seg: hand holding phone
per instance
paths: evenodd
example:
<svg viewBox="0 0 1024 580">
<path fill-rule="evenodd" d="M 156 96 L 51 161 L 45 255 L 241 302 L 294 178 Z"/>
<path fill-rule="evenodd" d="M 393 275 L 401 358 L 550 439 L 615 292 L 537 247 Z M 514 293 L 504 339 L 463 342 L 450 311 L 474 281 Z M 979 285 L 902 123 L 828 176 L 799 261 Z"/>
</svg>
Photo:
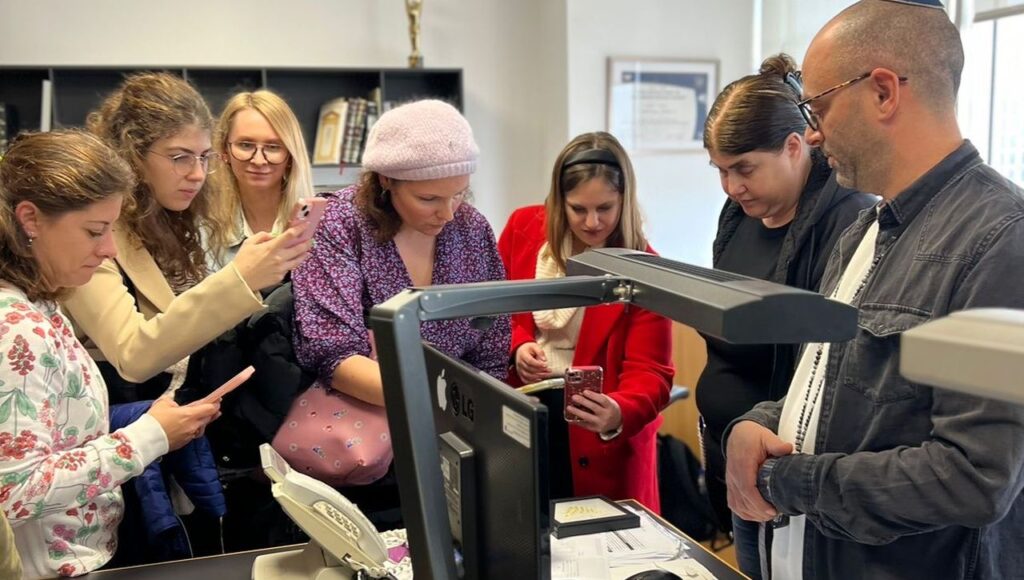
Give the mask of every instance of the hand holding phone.
<svg viewBox="0 0 1024 580">
<path fill-rule="evenodd" d="M 300 198 L 292 209 L 288 224 L 288 229 L 298 226 L 303 226 L 302 233 L 295 239 L 294 244 L 302 243 L 312 238 L 318 225 L 322 218 L 326 209 L 327 203 L 327 199 L 316 197 L 310 197 L 306 198 Z"/>
<path fill-rule="evenodd" d="M 246 381 L 253 375 L 255 371 L 254 367 L 250 365 L 244 369 L 239 373 L 212 392 L 203 398 L 193 402 L 189 405 L 218 402 L 225 396 Z"/>
<path fill-rule="evenodd" d="M 603 368 L 599 366 L 580 366 L 567 368 L 565 372 L 564 403 L 564 419 L 569 422 L 579 422 L 578 418 L 570 413 L 568 409 L 573 404 L 573 396 L 589 390 L 599 393 L 603 391 Z"/>
</svg>

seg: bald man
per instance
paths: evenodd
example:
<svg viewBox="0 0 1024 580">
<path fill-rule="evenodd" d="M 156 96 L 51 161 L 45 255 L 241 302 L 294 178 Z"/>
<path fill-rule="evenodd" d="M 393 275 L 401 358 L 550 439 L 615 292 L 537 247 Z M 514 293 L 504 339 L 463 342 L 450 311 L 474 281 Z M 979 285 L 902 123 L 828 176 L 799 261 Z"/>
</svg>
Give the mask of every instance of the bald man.
<svg viewBox="0 0 1024 580">
<path fill-rule="evenodd" d="M 956 126 L 955 106 L 964 57 L 959 35 L 943 9 L 885 0 L 863 0 L 834 17 L 814 38 L 803 63 L 803 111 L 809 123 L 808 142 L 823 148 L 842 185 L 882 196 L 879 207 L 865 211 L 845 233 L 825 270 L 821 292 L 859 308 L 859 330 L 851 342 L 806 345 L 785 401 L 760 405 L 733 423 L 727 434 L 727 482 L 730 506 L 739 517 L 775 527 L 771 551 L 762 550 L 762 569 L 774 579 L 851 578 L 1024 578 L 1024 408 L 912 383 L 898 375 L 901 332 L 956 310 L 980 307 L 1024 308 L 1024 200 L 1021 189 L 987 166 Z"/>
</svg>

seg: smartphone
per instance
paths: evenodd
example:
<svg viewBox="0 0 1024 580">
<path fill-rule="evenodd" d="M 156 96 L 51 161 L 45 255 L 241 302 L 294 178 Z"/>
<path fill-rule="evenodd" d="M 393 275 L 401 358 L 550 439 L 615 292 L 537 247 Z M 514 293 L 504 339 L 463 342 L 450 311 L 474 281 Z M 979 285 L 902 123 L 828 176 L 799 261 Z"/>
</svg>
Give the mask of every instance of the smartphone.
<svg viewBox="0 0 1024 580">
<path fill-rule="evenodd" d="M 190 404 L 198 404 L 211 403 L 220 400 L 247 380 L 254 374 L 255 368 L 250 365 L 208 395 Z"/>
<path fill-rule="evenodd" d="M 566 421 L 575 422 L 579 419 L 569 413 L 568 408 L 573 404 L 572 400 L 573 396 L 588 390 L 601 393 L 603 389 L 603 368 L 599 366 L 578 366 L 568 368 L 565 372 L 564 403 L 564 417 Z"/>
<path fill-rule="evenodd" d="M 319 223 L 322 218 L 327 206 L 328 200 L 324 198 L 316 197 L 311 197 L 307 198 L 300 198 L 293 207 L 288 223 L 289 228 L 305 224 L 303 231 L 295 241 L 295 245 L 307 241 L 312 238 Z"/>
</svg>

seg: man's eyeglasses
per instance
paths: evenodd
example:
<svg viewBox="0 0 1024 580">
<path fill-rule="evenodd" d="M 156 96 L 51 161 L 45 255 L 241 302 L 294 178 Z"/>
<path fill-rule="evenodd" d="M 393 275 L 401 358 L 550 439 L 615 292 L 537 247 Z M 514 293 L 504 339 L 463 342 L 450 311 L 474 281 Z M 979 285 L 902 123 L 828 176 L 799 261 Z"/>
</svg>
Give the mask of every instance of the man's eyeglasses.
<svg viewBox="0 0 1024 580">
<path fill-rule="evenodd" d="M 273 165 L 281 164 L 287 160 L 289 156 L 288 150 L 282 144 L 266 143 L 262 144 L 246 141 L 229 142 L 229 151 L 232 157 L 241 162 L 250 162 L 255 159 L 257 153 L 261 153 L 268 164 Z"/>
<path fill-rule="evenodd" d="M 873 71 L 869 71 L 851 79 L 838 84 L 811 97 L 801 100 L 796 104 L 809 127 L 814 131 L 820 131 L 820 118 L 810 107 L 811 103 L 833 93 L 848 87 L 871 76 Z M 802 74 L 798 71 L 793 73 L 788 73 L 785 80 L 788 85 L 796 89 L 798 93 L 802 93 Z M 901 83 L 906 82 L 909 78 L 902 76 L 897 77 Z"/>
<path fill-rule="evenodd" d="M 150 152 L 162 157 L 166 158 L 172 161 L 172 166 L 176 174 L 180 176 L 187 176 L 192 172 L 197 162 L 199 163 L 204 173 L 208 175 L 213 173 L 217 170 L 219 157 L 216 153 L 210 152 L 201 155 L 197 155 L 186 153 L 171 155 L 160 153 L 151 149 Z"/>
</svg>

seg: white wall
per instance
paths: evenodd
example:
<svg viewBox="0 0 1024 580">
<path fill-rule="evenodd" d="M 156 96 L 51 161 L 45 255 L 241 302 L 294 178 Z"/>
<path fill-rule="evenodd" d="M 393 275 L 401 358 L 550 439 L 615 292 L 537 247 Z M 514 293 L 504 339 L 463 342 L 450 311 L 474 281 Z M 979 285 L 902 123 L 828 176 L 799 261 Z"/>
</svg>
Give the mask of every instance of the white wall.
<svg viewBox="0 0 1024 580">
<path fill-rule="evenodd" d="M 673 57 L 720 60 L 720 85 L 753 70 L 753 0 L 473 0 L 427 0 L 424 7 L 421 43 L 428 67 L 452 67 L 464 69 L 465 110 L 482 149 L 481 167 L 474 179 L 476 203 L 499 231 L 512 208 L 544 199 L 554 157 L 574 134 L 605 128 L 606 60 L 608 56 Z M 123 0 L 0 0 L 0 65 L 198 66 L 337 67 L 403 67 L 410 49 L 403 0 L 249 0 L 242 2 Z M 634 158 L 651 241 L 662 254 L 700 264 L 710 263 L 710 247 L 723 194 L 704 152 Z"/>
<path fill-rule="evenodd" d="M 719 60 L 719 87 L 752 71 L 753 0 L 717 0 L 710 2 L 695 0 L 568 0 L 568 52 L 569 136 L 589 131 L 606 129 L 606 74 L 608 56 L 670 57 Z M 693 152 L 661 155 L 639 154 L 631 156 L 636 169 L 640 196 L 652 245 L 665 256 L 700 265 L 710 265 L 711 249 L 719 213 L 725 199 L 716 172 L 709 167 L 706 153 L 702 149 Z"/>
<path fill-rule="evenodd" d="M 855 3 L 854 0 L 761 0 L 763 4 L 762 55 L 767 56 L 781 52 L 791 55 L 800 64 L 811 41 L 818 31 L 833 17 L 847 7 Z"/>
<path fill-rule="evenodd" d="M 108 0 L 0 0 L 0 65 L 78 65 L 139 66 L 146 65 L 303 67 L 403 67 L 410 49 L 404 0 L 243 0 L 235 1 L 177 0 L 173 2 Z M 498 229 L 513 208 L 534 201 L 547 182 L 548 164 L 565 132 L 565 85 L 564 0 L 476 0 L 428 0 L 424 5 L 421 47 L 427 67 L 451 67 L 464 69 L 465 111 L 482 149 L 481 164 L 474 181 L 477 205 Z"/>
</svg>

